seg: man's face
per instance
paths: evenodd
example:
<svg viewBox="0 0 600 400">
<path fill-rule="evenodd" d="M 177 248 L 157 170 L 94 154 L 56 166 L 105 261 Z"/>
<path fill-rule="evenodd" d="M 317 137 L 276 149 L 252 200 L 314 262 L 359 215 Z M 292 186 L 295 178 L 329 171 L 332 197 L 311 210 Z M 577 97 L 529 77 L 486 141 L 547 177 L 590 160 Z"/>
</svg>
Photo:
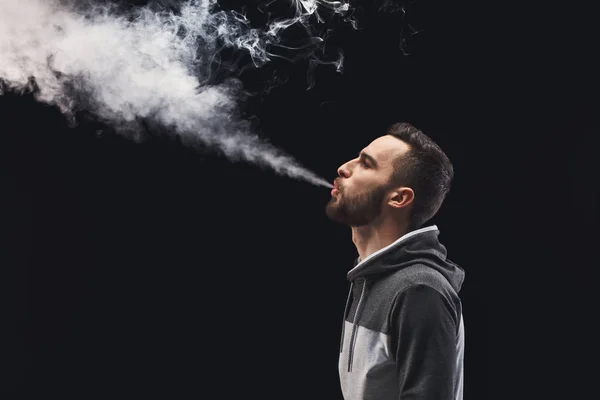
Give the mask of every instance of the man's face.
<svg viewBox="0 0 600 400">
<path fill-rule="evenodd" d="M 407 144 L 392 136 L 386 135 L 376 139 L 360 152 L 358 157 L 347 162 L 338 169 L 338 177 L 334 183 L 335 188 L 332 193 L 332 197 L 326 207 L 326 212 L 329 218 L 335 221 L 355 227 L 367 225 L 380 216 L 382 209 L 385 205 L 389 190 L 391 189 L 390 180 L 393 171 L 394 161 L 406 153 L 409 148 Z"/>
</svg>

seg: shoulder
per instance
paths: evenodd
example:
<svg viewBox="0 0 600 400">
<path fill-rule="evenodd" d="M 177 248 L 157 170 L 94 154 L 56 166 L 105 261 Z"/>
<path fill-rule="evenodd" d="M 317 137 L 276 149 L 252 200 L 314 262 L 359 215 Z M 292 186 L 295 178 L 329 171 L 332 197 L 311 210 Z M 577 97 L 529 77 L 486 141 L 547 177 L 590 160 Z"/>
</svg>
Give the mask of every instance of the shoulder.
<svg viewBox="0 0 600 400">
<path fill-rule="evenodd" d="M 381 282 L 386 287 L 386 291 L 391 299 L 391 309 L 397 308 L 402 304 L 417 308 L 438 307 L 447 310 L 452 314 L 453 318 L 458 320 L 462 312 L 462 308 L 461 299 L 446 278 L 439 272 L 432 268 L 422 264 L 417 264 L 403 269 L 392 274 Z"/>
<path fill-rule="evenodd" d="M 389 296 L 394 297 L 406 290 L 412 288 L 424 286 L 432 289 L 449 298 L 458 297 L 450 284 L 442 274 L 434 269 L 423 264 L 416 264 L 397 271 L 376 282 L 380 291 L 386 292 Z"/>
<path fill-rule="evenodd" d="M 400 321 L 408 321 L 414 324 L 431 324 L 436 325 L 445 323 L 448 326 L 453 326 L 452 330 L 457 334 L 461 316 L 461 305 L 431 286 L 424 284 L 415 284 L 407 287 L 394 296 L 388 317 L 392 326 L 397 324 Z"/>
</svg>

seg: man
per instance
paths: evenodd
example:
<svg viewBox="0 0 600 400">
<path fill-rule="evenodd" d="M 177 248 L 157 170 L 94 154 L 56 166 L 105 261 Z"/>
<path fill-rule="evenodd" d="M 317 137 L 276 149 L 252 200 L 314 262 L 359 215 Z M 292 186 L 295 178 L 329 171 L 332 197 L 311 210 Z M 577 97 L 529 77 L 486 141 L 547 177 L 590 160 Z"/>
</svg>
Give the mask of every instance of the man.
<svg viewBox="0 0 600 400">
<path fill-rule="evenodd" d="M 463 269 L 446 258 L 446 249 L 438 240 L 439 231 L 436 225 L 423 227 L 438 211 L 450 187 L 454 172 L 451 162 L 440 148 L 427 136 L 408 123 L 398 123 L 391 126 L 384 135 L 371 142 L 359 155 L 341 166 L 326 211 L 330 219 L 350 226 L 359 257 L 346 277 L 352 283 L 346 304 L 340 345 L 339 372 L 342 392 L 345 400 L 461 400 L 463 395 L 464 330 L 461 301 L 458 295 L 465 276 Z"/>
</svg>

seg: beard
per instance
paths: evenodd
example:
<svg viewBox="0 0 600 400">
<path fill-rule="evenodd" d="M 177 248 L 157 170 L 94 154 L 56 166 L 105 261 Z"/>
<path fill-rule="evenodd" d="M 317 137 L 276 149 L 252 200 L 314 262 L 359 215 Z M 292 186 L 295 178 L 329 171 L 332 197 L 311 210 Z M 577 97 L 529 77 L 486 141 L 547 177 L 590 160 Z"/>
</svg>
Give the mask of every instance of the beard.
<svg viewBox="0 0 600 400">
<path fill-rule="evenodd" d="M 332 220 L 353 227 L 359 227 L 369 224 L 379 216 L 381 212 L 382 202 L 385 196 L 387 188 L 384 186 L 376 186 L 374 187 L 366 188 L 357 193 L 346 193 L 342 187 L 336 197 L 332 197 L 326 207 L 326 214 Z"/>
</svg>

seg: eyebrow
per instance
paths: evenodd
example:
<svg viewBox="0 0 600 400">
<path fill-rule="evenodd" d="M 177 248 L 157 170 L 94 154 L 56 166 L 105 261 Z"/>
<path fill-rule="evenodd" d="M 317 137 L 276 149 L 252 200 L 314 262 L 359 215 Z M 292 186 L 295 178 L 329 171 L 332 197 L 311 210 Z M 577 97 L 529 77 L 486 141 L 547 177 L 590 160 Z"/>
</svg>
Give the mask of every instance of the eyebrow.
<svg viewBox="0 0 600 400">
<path fill-rule="evenodd" d="M 370 155 L 366 153 L 363 151 L 362 150 L 359 154 L 359 156 L 363 158 L 368 160 L 374 167 L 377 167 L 377 163 L 375 159 Z"/>
</svg>

